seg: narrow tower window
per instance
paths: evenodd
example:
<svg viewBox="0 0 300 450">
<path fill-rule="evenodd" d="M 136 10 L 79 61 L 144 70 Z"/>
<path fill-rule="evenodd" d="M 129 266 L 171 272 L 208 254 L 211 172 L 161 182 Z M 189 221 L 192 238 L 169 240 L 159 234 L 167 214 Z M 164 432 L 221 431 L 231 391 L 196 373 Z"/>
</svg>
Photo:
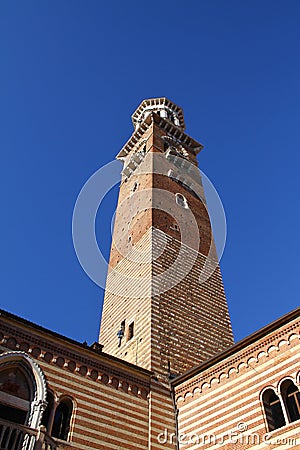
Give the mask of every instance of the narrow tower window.
<svg viewBox="0 0 300 450">
<path fill-rule="evenodd" d="M 128 331 L 128 340 L 132 339 L 134 335 L 134 322 L 132 322 L 129 324 Z"/>
<path fill-rule="evenodd" d="M 272 389 L 269 389 L 264 392 L 263 397 L 263 403 L 268 424 L 269 431 L 272 431 L 276 429 L 280 428 L 285 425 L 285 420 L 284 416 L 279 397 L 275 393 Z"/>
<path fill-rule="evenodd" d="M 188 209 L 188 203 L 186 199 L 182 194 L 178 193 L 177 192 L 175 196 L 176 198 L 176 203 L 180 206 L 186 209 Z"/>
</svg>

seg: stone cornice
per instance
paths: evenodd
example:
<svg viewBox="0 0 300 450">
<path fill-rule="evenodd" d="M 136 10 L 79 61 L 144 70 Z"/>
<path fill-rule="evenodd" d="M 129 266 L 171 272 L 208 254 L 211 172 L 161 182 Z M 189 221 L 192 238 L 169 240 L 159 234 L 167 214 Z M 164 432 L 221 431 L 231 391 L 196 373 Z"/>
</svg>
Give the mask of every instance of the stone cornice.
<svg viewBox="0 0 300 450">
<path fill-rule="evenodd" d="M 227 379 L 233 374 L 239 373 L 241 368 L 253 370 L 253 364 L 258 363 L 262 357 L 267 357 L 274 351 L 278 351 L 285 345 L 294 345 L 299 342 L 300 336 L 299 331 L 300 321 L 298 321 L 300 308 L 291 313 L 281 318 L 250 336 L 214 358 L 189 371 L 173 380 L 172 383 L 176 393 L 176 400 L 183 399 L 192 398 L 194 392 L 201 392 L 205 386 L 210 387 L 216 382 L 218 384 Z"/>
<path fill-rule="evenodd" d="M 203 145 L 196 141 L 185 133 L 183 131 L 180 127 L 175 126 L 172 122 L 167 119 L 162 118 L 155 113 L 152 112 L 141 124 L 139 128 L 134 132 L 130 138 L 122 148 L 116 158 L 121 160 L 127 156 L 133 149 L 139 141 L 147 131 L 153 123 L 156 123 L 161 129 L 165 130 L 167 134 L 171 137 L 173 137 L 194 152 L 195 156 L 203 149 Z"/>
</svg>

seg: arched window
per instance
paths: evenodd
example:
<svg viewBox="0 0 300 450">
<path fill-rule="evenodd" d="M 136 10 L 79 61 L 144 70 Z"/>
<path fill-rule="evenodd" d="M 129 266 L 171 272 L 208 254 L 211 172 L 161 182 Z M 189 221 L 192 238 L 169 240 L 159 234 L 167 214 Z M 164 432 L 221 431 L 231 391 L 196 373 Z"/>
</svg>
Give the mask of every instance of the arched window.
<svg viewBox="0 0 300 450">
<path fill-rule="evenodd" d="M 47 406 L 43 414 L 41 424 L 45 426 L 49 434 L 51 433 L 51 429 L 52 425 L 54 410 L 54 396 L 51 391 L 47 391 Z"/>
<path fill-rule="evenodd" d="M 262 398 L 268 424 L 269 430 L 270 431 L 280 428 L 286 424 L 284 416 L 279 397 L 276 394 L 272 389 L 267 389 L 264 393 Z"/>
<path fill-rule="evenodd" d="M 175 196 L 176 198 L 176 203 L 180 206 L 184 208 L 188 209 L 188 203 L 186 199 L 182 194 L 178 193 L 177 192 Z"/>
<path fill-rule="evenodd" d="M 283 399 L 290 422 L 293 422 L 300 419 L 300 394 L 299 390 L 295 384 L 290 380 L 285 380 L 281 386 L 281 391 Z"/>
<path fill-rule="evenodd" d="M 59 403 L 56 409 L 52 429 L 52 436 L 63 440 L 67 440 L 70 429 L 70 425 L 73 408 L 72 400 L 68 398 L 63 398 Z"/>
</svg>

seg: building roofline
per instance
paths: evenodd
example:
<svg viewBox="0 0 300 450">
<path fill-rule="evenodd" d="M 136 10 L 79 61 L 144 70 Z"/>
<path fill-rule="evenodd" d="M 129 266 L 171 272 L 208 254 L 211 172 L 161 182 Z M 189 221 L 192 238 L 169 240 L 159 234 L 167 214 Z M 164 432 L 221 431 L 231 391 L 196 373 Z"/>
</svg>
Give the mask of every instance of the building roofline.
<svg viewBox="0 0 300 450">
<path fill-rule="evenodd" d="M 99 344 L 98 349 L 93 348 L 93 343 L 91 347 L 84 343 L 79 342 L 73 339 L 44 327 L 14 314 L 4 310 L 0 308 L 0 320 L 1 317 L 16 321 L 30 328 L 48 335 L 61 341 L 66 342 L 76 347 L 89 353 L 94 356 L 101 356 L 114 362 L 126 366 L 128 369 L 135 370 L 145 375 L 149 376 L 153 375 L 153 372 L 113 356 L 102 351 L 103 346 Z"/>
<path fill-rule="evenodd" d="M 175 378 L 171 381 L 171 385 L 175 387 L 186 381 L 207 369 L 225 359 L 231 356 L 235 353 L 239 351 L 270 333 L 300 316 L 300 307 L 299 307 L 284 315 L 267 325 L 246 337 L 229 348 L 204 362 L 192 368 L 181 375 Z"/>
</svg>

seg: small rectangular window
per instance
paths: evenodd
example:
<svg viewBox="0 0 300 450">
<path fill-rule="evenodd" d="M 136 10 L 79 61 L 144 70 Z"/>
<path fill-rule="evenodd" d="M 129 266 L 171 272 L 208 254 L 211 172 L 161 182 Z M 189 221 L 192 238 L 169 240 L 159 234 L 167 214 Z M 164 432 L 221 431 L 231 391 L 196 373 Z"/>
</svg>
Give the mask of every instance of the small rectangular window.
<svg viewBox="0 0 300 450">
<path fill-rule="evenodd" d="M 134 322 L 133 322 L 129 324 L 128 331 L 128 340 L 132 339 L 134 335 Z"/>
</svg>

